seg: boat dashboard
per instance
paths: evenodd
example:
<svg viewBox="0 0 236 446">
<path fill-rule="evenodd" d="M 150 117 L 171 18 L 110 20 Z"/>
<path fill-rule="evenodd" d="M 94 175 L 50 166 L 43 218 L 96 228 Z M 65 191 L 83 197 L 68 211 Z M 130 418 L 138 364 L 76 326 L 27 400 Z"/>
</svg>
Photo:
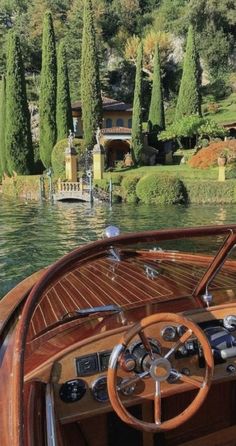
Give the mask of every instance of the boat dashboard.
<svg viewBox="0 0 236 446">
<path fill-rule="evenodd" d="M 166 375 L 166 364 L 160 364 L 159 373 L 164 376 L 161 385 L 161 398 L 167 398 L 172 395 L 198 389 L 204 385 L 205 361 L 201 343 L 194 333 L 187 337 L 185 342 L 182 342 L 188 329 L 185 325 L 163 320 L 146 327 L 144 341 L 138 332 L 123 350 L 118 360 L 116 383 L 116 391 L 119 398 L 126 407 L 152 400 L 155 392 L 155 383 L 150 378 L 150 355 L 148 349 L 150 345 L 152 353 L 155 358 L 170 358 L 171 369 Z M 119 329 L 104 331 L 100 335 L 90 339 L 88 338 L 77 348 L 66 355 L 54 364 L 52 378 L 58 417 L 63 424 L 108 412 L 112 410 L 107 389 L 108 372 L 112 359 L 112 352 L 115 346 L 119 345 L 130 326 L 120 327 Z M 217 307 L 186 312 L 181 315 L 195 323 L 204 333 L 210 345 L 214 360 L 214 371 L 212 382 L 217 383 L 236 379 L 236 304 L 226 304 Z M 148 347 L 145 341 L 148 340 Z"/>
</svg>

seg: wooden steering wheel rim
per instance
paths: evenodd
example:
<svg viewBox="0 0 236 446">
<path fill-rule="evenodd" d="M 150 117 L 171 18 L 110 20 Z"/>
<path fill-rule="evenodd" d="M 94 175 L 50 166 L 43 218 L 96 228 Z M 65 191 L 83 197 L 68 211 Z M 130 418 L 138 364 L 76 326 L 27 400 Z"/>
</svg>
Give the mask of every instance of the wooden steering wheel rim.
<svg viewBox="0 0 236 446">
<path fill-rule="evenodd" d="M 124 422 L 137 429 L 149 432 L 155 432 L 168 430 L 176 428 L 192 417 L 202 404 L 206 397 L 211 384 L 214 368 L 214 361 L 210 344 L 204 333 L 198 325 L 186 318 L 176 314 L 168 313 L 162 313 L 149 316 L 144 318 L 129 329 L 122 337 L 119 344 L 114 348 L 110 359 L 107 377 L 107 382 L 108 392 L 111 404 L 114 410 L 117 414 Z M 176 323 L 179 325 L 183 325 L 193 332 L 201 343 L 203 354 L 205 358 L 205 376 L 202 385 L 193 401 L 188 406 L 185 410 L 176 416 L 159 424 L 142 421 L 136 418 L 129 413 L 120 399 L 117 389 L 117 366 L 120 353 L 125 350 L 125 349 L 133 337 L 141 331 L 150 326 L 159 322 Z"/>
</svg>

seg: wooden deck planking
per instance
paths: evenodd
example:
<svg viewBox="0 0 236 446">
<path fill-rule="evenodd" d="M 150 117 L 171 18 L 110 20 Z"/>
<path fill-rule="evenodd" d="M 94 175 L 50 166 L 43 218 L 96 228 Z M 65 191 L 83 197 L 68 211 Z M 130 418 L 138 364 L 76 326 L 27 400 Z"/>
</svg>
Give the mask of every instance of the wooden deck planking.
<svg viewBox="0 0 236 446">
<path fill-rule="evenodd" d="M 116 262 L 108 257 L 103 257 L 80 266 L 78 264 L 74 270 L 66 274 L 44 294 L 33 315 L 30 330 L 30 337 L 34 337 L 51 325 L 61 320 L 64 315 L 80 309 L 111 304 L 129 308 L 154 299 L 158 302 L 168 301 L 170 299 L 190 295 L 207 268 L 207 266 L 197 265 L 182 262 L 177 263 L 168 259 L 157 260 L 143 257 L 126 259 Z M 235 273 L 223 270 L 210 286 L 216 289 L 223 285 L 230 288 L 235 284 Z M 157 271 L 157 276 L 151 278 L 147 277 L 145 270 L 147 265 Z"/>
</svg>

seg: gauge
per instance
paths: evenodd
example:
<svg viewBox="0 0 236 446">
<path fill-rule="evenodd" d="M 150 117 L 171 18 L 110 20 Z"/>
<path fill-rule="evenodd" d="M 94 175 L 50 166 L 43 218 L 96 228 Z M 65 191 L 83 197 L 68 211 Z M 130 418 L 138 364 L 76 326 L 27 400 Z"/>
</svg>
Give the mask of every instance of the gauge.
<svg viewBox="0 0 236 446">
<path fill-rule="evenodd" d="M 78 401 L 83 397 L 86 391 L 86 384 L 83 380 L 79 379 L 74 379 L 76 380 L 71 380 L 64 383 L 60 388 L 59 394 L 62 401 L 66 403 L 70 403 Z"/>
<path fill-rule="evenodd" d="M 105 376 L 101 376 L 92 383 L 92 392 L 94 399 L 98 401 L 99 402 L 107 402 L 109 399 L 107 389 L 107 379 Z"/>
<path fill-rule="evenodd" d="M 175 339 L 176 335 L 176 327 L 172 326 L 167 326 L 163 328 L 161 332 L 162 338 L 166 341 L 173 341 Z"/>
<path fill-rule="evenodd" d="M 143 372 L 145 370 L 149 369 L 150 363 L 149 365 L 150 359 L 150 357 L 148 352 L 145 347 L 141 341 L 136 341 L 138 342 L 134 342 L 129 348 L 129 351 L 135 361 L 135 366 L 134 371 L 137 373 Z M 159 343 L 156 339 L 150 338 L 148 338 L 154 356 L 159 356 L 161 353 L 161 347 Z"/>
<path fill-rule="evenodd" d="M 184 333 L 188 330 L 186 326 L 182 325 L 179 325 L 177 328 L 177 332 L 179 337 L 182 337 Z"/>
</svg>

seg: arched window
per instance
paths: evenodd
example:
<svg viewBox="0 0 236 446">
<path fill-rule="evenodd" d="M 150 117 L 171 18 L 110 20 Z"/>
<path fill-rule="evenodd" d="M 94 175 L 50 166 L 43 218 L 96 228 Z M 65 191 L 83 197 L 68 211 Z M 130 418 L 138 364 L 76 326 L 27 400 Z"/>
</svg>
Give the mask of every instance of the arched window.
<svg viewBox="0 0 236 446">
<path fill-rule="evenodd" d="M 128 120 L 128 128 L 132 128 L 132 118 L 131 118 L 129 119 Z"/>
<path fill-rule="evenodd" d="M 118 127 L 124 127 L 124 120 L 122 118 L 118 118 L 120 119 L 117 119 L 116 124 Z"/>
<path fill-rule="evenodd" d="M 112 119 L 108 118 L 106 120 L 106 128 L 111 128 L 112 126 Z"/>
</svg>

